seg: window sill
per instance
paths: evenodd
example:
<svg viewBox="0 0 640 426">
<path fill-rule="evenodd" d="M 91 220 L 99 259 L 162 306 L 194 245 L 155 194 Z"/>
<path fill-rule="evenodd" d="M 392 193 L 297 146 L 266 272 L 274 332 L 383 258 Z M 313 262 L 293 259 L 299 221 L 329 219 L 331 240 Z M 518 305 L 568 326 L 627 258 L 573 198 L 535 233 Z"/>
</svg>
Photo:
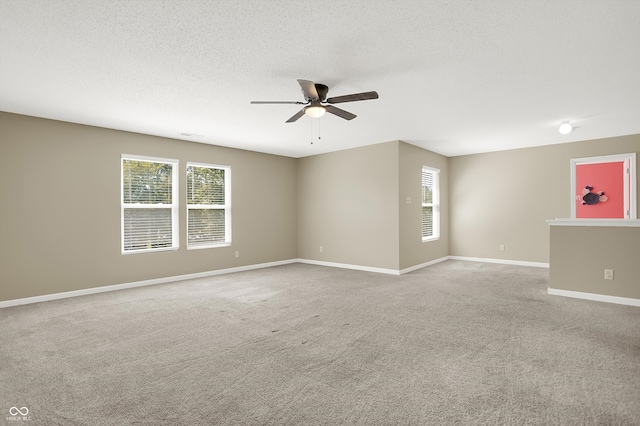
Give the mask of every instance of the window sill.
<svg viewBox="0 0 640 426">
<path fill-rule="evenodd" d="M 193 250 L 208 249 L 224 247 L 230 247 L 232 243 L 228 242 L 216 244 L 201 245 L 191 246 L 187 246 L 187 250 Z"/>
<path fill-rule="evenodd" d="M 131 255 L 149 253 L 164 252 L 171 251 L 175 251 L 179 250 L 179 247 L 168 247 L 166 248 L 148 249 L 138 250 L 122 251 L 121 254 L 124 255 Z"/>
<path fill-rule="evenodd" d="M 422 240 L 423 243 L 428 242 L 439 240 L 439 235 L 438 237 L 434 237 L 424 238 Z"/>
</svg>

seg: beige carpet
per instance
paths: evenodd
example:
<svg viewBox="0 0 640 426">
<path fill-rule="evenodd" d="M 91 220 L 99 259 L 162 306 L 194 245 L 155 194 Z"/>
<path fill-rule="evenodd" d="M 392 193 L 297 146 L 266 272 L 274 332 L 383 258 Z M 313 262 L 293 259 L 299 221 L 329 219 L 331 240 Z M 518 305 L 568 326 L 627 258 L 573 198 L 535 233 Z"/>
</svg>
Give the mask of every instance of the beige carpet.
<svg viewBox="0 0 640 426">
<path fill-rule="evenodd" d="M 403 425 L 640 425 L 640 312 L 638 308 L 547 295 L 548 273 L 547 269 L 454 261 L 448 261 L 400 277 L 299 264 L 30 305 L 0 309 L 0 423 L 18 425 Z M 28 407 L 30 422 L 9 419 L 11 407 Z"/>
</svg>

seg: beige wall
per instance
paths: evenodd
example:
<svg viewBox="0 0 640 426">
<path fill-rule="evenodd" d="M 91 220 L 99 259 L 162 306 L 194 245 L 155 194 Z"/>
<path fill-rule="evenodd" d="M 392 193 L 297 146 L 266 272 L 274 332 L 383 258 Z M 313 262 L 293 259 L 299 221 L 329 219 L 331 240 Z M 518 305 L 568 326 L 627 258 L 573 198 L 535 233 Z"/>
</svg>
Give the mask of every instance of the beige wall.
<svg viewBox="0 0 640 426">
<path fill-rule="evenodd" d="M 41 119 L 5 113 L 0 113 L 0 247 L 0 301 L 87 288 L 195 273 L 296 258 L 296 160 L 289 158 Z M 232 246 L 186 251 L 185 190 L 180 190 L 180 250 L 121 256 L 120 241 L 120 160 L 122 153 L 177 159 L 180 163 L 180 177 L 185 175 L 187 161 L 229 165 L 232 171 Z M 234 251 L 240 251 L 240 258 L 235 258 Z"/>
<path fill-rule="evenodd" d="M 557 218 L 567 218 L 571 216 L 570 159 L 633 152 L 640 153 L 640 135 L 627 136 L 491 153 L 454 157 L 449 159 L 450 231 L 450 255 L 549 263 L 549 228 L 546 220 Z M 499 244 L 505 244 L 505 251 L 499 251 Z"/>
<path fill-rule="evenodd" d="M 302 158 L 298 160 L 298 254 L 300 258 L 376 268 L 397 270 L 399 266 L 398 213 L 398 143 L 397 141 Z M 323 246 L 323 253 L 318 249 Z"/>
<path fill-rule="evenodd" d="M 399 143 L 399 189 L 398 198 L 399 208 L 400 270 L 404 269 L 448 256 L 449 252 L 449 203 L 448 188 L 449 184 L 448 171 L 449 158 L 405 143 Z M 421 233 L 421 177 L 422 165 L 440 169 L 440 199 L 441 221 L 440 237 L 437 241 L 422 242 Z M 407 196 L 411 198 L 411 204 L 406 203 Z"/>
<path fill-rule="evenodd" d="M 606 227 L 584 226 L 551 226 L 550 233 L 551 247 L 550 280 L 549 287 L 553 289 L 640 299 L 640 227 Z M 604 269 L 614 269 L 614 280 L 604 280 Z"/>
<path fill-rule="evenodd" d="M 570 158 L 633 152 L 640 153 L 640 135 L 448 158 L 399 141 L 296 159 L 10 114 L 0 113 L 0 298 L 4 300 L 299 258 L 399 271 L 449 255 L 549 263 L 549 227 L 546 220 L 570 215 Z M 122 153 L 179 159 L 180 175 L 184 177 L 187 161 L 229 165 L 232 169 L 233 242 L 231 247 L 186 251 L 184 194 L 181 190 L 180 250 L 121 256 L 120 250 L 120 158 Z M 441 236 L 438 241 L 422 243 L 420 236 L 420 169 L 424 165 L 441 169 Z M 502 252 L 497 249 L 501 243 L 507 248 Z"/>
<path fill-rule="evenodd" d="M 398 271 L 448 256 L 448 158 L 399 141 L 385 143 L 299 159 L 298 170 L 298 246 L 300 258 Z M 439 240 L 423 243 L 421 237 L 421 171 L 423 165 L 440 168 L 441 206 L 441 236 Z M 406 197 L 411 197 L 411 204 L 406 204 Z"/>
</svg>

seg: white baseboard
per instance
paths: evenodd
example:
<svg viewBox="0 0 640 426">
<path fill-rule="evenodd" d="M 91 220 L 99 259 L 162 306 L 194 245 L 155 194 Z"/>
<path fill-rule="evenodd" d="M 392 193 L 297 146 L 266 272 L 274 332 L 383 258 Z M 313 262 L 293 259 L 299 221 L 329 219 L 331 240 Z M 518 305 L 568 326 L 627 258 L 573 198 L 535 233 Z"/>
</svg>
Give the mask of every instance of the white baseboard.
<svg viewBox="0 0 640 426">
<path fill-rule="evenodd" d="M 297 259 L 298 262 L 307 264 L 348 269 L 355 270 L 393 275 L 401 275 L 407 273 L 448 260 L 448 256 L 431 261 L 400 270 L 371 267 L 359 265 L 347 264 L 321 261 L 306 259 Z"/>
<path fill-rule="evenodd" d="M 401 275 L 407 273 L 449 260 L 458 260 L 478 262 L 504 264 L 522 266 L 549 268 L 549 264 L 536 262 L 483 258 L 452 256 L 446 256 L 431 261 L 416 265 L 400 270 L 371 267 L 349 264 L 321 261 L 306 259 L 296 259 L 297 262 L 322 266 L 333 267 L 372 272 L 394 275 Z"/>
<path fill-rule="evenodd" d="M 300 263 L 331 267 L 347 269 L 369 272 L 381 273 L 385 274 L 396 275 L 400 275 L 400 271 L 398 270 L 357 265 L 339 263 L 304 259 L 299 258 L 295 260 Z"/>
<path fill-rule="evenodd" d="M 491 263 L 511 265 L 549 268 L 549 263 L 522 261 L 500 259 L 482 258 L 473 257 L 453 256 L 448 256 L 448 259 L 453 260 L 457 260 L 478 262 Z"/>
<path fill-rule="evenodd" d="M 72 291 L 63 292 L 25 298 L 2 301 L 0 301 L 0 308 L 36 303 L 68 298 L 108 292 L 140 287 L 193 279 L 201 278 L 232 273 L 283 265 L 293 263 L 297 263 L 298 259 L 289 259 L 291 260 L 278 261 L 244 266 L 190 274 L 160 278 L 135 282 L 97 287 Z"/>
<path fill-rule="evenodd" d="M 306 259 L 299 258 L 244 266 L 183 275 L 160 278 L 135 282 L 97 287 L 17 299 L 0 301 L 0 308 L 9 307 L 55 300 L 134 288 L 213 276 L 296 263 L 301 263 L 385 274 L 394 275 L 400 275 L 420 269 L 448 260 L 460 260 L 528 266 L 548 267 L 548 264 L 529 262 L 512 261 L 496 259 L 475 258 L 454 256 L 447 256 L 400 270 L 364 266 Z"/>
<path fill-rule="evenodd" d="M 640 307 L 640 299 L 627 298 L 623 297 L 582 292 L 548 288 L 547 293 L 550 295 L 555 295 L 574 298 L 603 302 L 619 304 Z"/>
<path fill-rule="evenodd" d="M 429 266 L 449 260 L 451 258 L 448 256 L 447 256 L 427 262 L 417 265 L 412 266 L 401 270 L 399 272 L 400 275 L 415 271 Z"/>
</svg>

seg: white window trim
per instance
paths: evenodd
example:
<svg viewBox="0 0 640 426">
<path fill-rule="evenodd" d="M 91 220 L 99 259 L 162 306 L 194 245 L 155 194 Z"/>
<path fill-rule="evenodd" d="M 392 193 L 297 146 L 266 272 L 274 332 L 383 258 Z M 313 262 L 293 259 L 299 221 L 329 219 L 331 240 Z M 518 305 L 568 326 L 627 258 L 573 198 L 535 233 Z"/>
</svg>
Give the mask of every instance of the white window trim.
<svg viewBox="0 0 640 426">
<path fill-rule="evenodd" d="M 630 178 L 624 180 L 624 191 L 625 195 L 624 206 L 625 218 L 613 220 L 633 220 L 637 219 L 636 184 L 636 152 L 631 153 L 620 154 L 570 159 L 571 169 L 571 205 L 571 218 L 576 219 L 576 204 L 575 200 L 576 178 L 576 167 L 579 165 L 616 162 L 624 162 L 624 166 L 628 171 Z"/>
<path fill-rule="evenodd" d="M 231 166 L 193 162 L 187 162 L 187 170 L 189 166 L 221 169 L 225 171 L 225 204 L 212 206 L 213 205 L 186 204 L 187 216 L 186 226 L 187 240 L 187 250 L 196 250 L 231 246 L 232 239 L 231 212 Z M 225 242 L 216 243 L 193 245 L 189 244 L 189 209 L 224 209 L 225 215 Z M 185 189 L 188 199 L 188 180 L 185 173 Z"/>
<path fill-rule="evenodd" d="M 178 184 L 179 164 L 179 160 L 156 157 L 135 155 L 122 154 L 120 161 L 120 169 L 121 191 L 120 195 L 121 209 L 121 240 L 120 244 L 121 254 L 126 255 L 156 252 L 167 251 L 175 251 L 179 249 L 179 188 Z M 140 204 L 142 203 L 128 204 L 124 203 L 124 160 L 128 160 L 154 162 L 158 162 L 172 164 L 172 204 L 168 205 L 162 204 Z M 131 250 L 124 250 L 125 234 L 125 221 L 124 216 L 125 208 L 171 208 L 172 216 L 172 246 L 159 248 Z"/>
<path fill-rule="evenodd" d="M 433 235 L 426 237 L 422 236 L 422 242 L 426 242 L 438 240 L 440 237 L 440 182 L 439 184 L 440 177 L 440 169 L 427 166 L 422 166 L 421 173 L 421 192 L 422 190 L 422 172 L 427 171 L 433 173 L 435 190 L 432 195 L 433 201 L 432 203 L 421 203 L 421 208 L 430 206 L 433 207 Z M 422 219 L 422 212 L 421 214 L 421 221 Z M 421 234 L 422 232 L 422 225 L 421 227 Z M 422 196 L 420 198 L 422 202 Z"/>
</svg>

